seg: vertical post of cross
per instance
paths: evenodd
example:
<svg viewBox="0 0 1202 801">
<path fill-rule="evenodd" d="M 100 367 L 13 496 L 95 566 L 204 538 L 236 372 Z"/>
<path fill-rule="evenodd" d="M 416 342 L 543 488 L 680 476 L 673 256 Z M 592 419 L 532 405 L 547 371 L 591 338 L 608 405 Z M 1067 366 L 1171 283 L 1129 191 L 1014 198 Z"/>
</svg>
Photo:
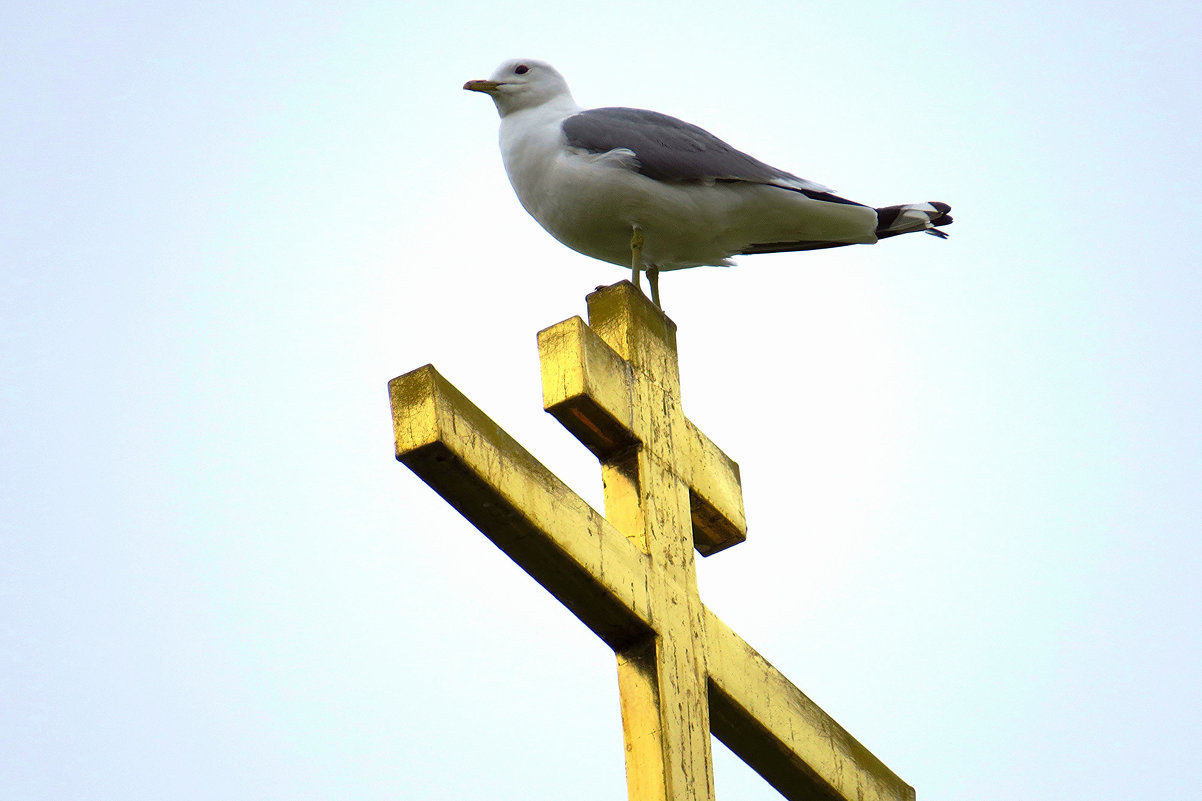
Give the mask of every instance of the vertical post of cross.
<svg viewBox="0 0 1202 801">
<path fill-rule="evenodd" d="M 603 472 L 606 517 L 649 558 L 654 632 L 616 651 L 626 752 L 629 797 L 636 801 L 711 801 L 714 797 L 707 687 L 705 612 L 697 590 L 694 561 L 694 506 L 705 506 L 689 484 L 699 435 L 684 416 L 681 406 L 675 324 L 629 285 L 624 283 L 598 290 L 588 297 L 589 327 L 620 361 L 607 366 L 595 364 L 583 369 L 603 382 L 605 372 L 623 379 L 612 395 L 629 397 L 620 404 L 631 416 L 611 428 L 619 433 L 606 439 L 580 425 L 604 417 L 593 413 L 557 409 L 554 392 L 545 398 L 549 410 L 576 431 L 600 458 Z M 552 342 L 563 324 L 540 334 L 540 348 L 544 355 L 544 387 L 555 386 L 562 363 Z M 742 528 L 741 497 L 737 505 L 738 528 Z M 730 536 L 730 545 L 742 539 L 742 530 Z"/>
<path fill-rule="evenodd" d="M 589 319 L 591 328 L 632 366 L 634 429 L 642 440 L 632 452 L 604 460 L 606 518 L 612 520 L 632 520 L 643 529 L 627 533 L 642 544 L 651 561 L 657 581 L 650 594 L 658 630 L 672 632 L 673 636 L 656 635 L 617 654 L 630 798 L 639 801 L 712 801 L 714 797 L 705 657 L 704 612 L 696 586 L 689 488 L 676 466 L 690 460 L 681 406 L 675 324 L 639 295 L 619 290 L 589 295 Z"/>
</svg>

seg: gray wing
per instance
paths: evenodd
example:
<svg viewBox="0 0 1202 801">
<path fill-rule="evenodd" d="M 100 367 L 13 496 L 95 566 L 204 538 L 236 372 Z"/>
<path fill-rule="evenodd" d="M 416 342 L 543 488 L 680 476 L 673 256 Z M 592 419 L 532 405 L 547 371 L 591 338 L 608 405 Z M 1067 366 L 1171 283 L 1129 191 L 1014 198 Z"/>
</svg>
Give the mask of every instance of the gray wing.
<svg viewBox="0 0 1202 801">
<path fill-rule="evenodd" d="M 741 181 L 773 185 L 811 195 L 825 195 L 819 199 L 847 203 L 851 202 L 831 195 L 827 187 L 782 171 L 741 152 L 699 127 L 657 112 L 630 108 L 612 107 L 583 111 L 565 119 L 562 126 L 568 145 L 594 153 L 602 153 L 617 149 L 626 149 L 633 152 L 639 164 L 639 173 L 656 180 L 692 182 Z"/>
</svg>

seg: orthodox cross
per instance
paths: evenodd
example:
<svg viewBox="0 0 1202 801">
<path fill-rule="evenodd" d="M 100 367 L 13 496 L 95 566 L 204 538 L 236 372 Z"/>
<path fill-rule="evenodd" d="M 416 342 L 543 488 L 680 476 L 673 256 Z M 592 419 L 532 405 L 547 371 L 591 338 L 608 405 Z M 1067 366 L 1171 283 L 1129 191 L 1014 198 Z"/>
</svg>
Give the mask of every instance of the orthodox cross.
<svg viewBox="0 0 1202 801">
<path fill-rule="evenodd" d="M 398 458 L 566 606 L 616 652 L 630 801 L 714 801 L 710 732 L 791 801 L 914 799 L 914 791 L 721 621 L 700 601 L 695 574 L 694 548 L 705 557 L 746 539 L 739 467 L 686 418 L 681 408 L 675 324 L 626 281 L 588 295 L 589 324 L 576 316 L 538 334 L 545 408 L 600 459 L 604 484 L 605 516 L 597 512 L 518 444 L 428 364 L 389 383 Z"/>
</svg>

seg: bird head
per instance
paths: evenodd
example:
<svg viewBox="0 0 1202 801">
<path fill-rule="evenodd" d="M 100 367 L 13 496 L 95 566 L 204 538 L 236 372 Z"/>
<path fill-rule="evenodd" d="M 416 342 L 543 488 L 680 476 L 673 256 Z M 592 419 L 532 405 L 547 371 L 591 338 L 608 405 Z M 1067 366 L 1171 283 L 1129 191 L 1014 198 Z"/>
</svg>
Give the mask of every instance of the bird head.
<svg viewBox="0 0 1202 801">
<path fill-rule="evenodd" d="M 563 76 L 546 62 L 532 59 L 514 59 L 501 64 L 489 79 L 469 81 L 462 86 L 465 90 L 481 92 L 491 96 L 501 117 L 518 110 L 536 107 L 550 101 L 565 98 L 571 103 L 571 95 Z"/>
</svg>

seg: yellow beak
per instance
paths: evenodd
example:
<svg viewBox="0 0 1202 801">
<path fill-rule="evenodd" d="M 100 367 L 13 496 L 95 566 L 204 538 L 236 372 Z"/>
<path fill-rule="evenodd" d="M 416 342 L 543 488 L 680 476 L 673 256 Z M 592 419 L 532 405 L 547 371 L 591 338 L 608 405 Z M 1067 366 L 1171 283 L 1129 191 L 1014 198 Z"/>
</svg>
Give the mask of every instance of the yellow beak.
<svg viewBox="0 0 1202 801">
<path fill-rule="evenodd" d="M 500 84 L 498 82 L 490 80 L 472 80 L 465 83 L 463 87 L 464 90 L 482 92 L 490 94 L 496 90 Z"/>
</svg>

